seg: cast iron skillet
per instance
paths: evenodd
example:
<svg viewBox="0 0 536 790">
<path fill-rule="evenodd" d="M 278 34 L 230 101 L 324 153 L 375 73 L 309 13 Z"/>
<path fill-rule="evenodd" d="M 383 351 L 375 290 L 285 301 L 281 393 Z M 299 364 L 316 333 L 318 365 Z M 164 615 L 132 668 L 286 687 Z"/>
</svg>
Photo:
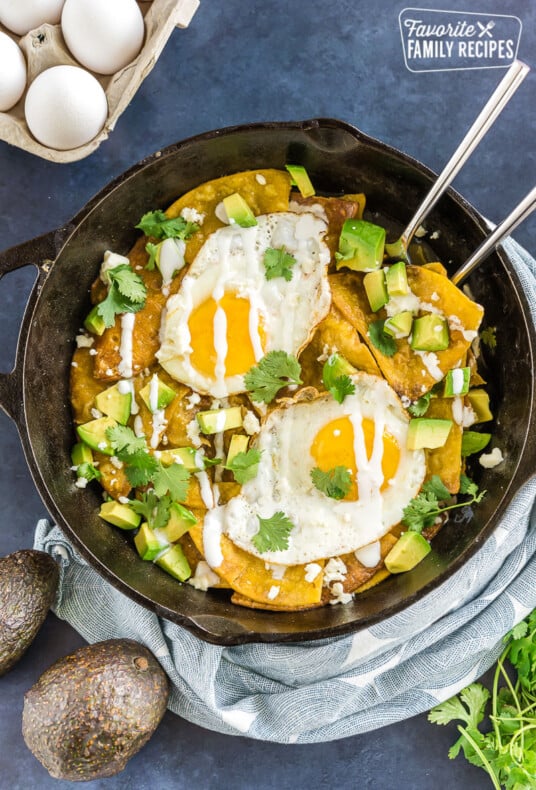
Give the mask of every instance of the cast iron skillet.
<svg viewBox="0 0 536 790">
<path fill-rule="evenodd" d="M 536 334 L 518 278 L 504 252 L 495 253 L 468 281 L 475 298 L 486 307 L 486 323 L 497 327 L 498 345 L 487 361 L 496 419 L 493 429 L 494 439 L 507 460 L 493 470 L 475 469 L 476 480 L 490 492 L 473 514 L 468 507 L 436 537 L 431 554 L 412 572 L 393 577 L 345 606 L 330 606 L 302 613 L 272 613 L 236 607 L 223 592 L 204 593 L 180 584 L 157 567 L 138 558 L 127 535 L 98 519 L 99 492 L 75 488 L 69 455 L 74 439 L 69 402 L 69 369 L 75 337 L 89 308 L 89 288 L 106 248 L 126 254 L 137 236 L 134 226 L 145 211 L 168 205 L 178 196 L 202 182 L 237 171 L 269 167 L 282 168 L 287 162 L 304 164 L 319 192 L 332 193 L 365 191 L 370 217 L 379 212 L 405 225 L 433 181 L 434 174 L 418 162 L 340 121 L 321 119 L 297 123 L 271 123 L 230 128 L 198 136 L 172 146 L 145 159 L 106 187 L 66 226 L 0 254 L 0 275 L 31 263 L 39 272 L 23 318 L 14 371 L 0 376 L 0 405 L 17 424 L 33 479 L 48 510 L 85 559 L 111 584 L 153 612 L 181 625 L 207 641 L 223 645 L 253 642 L 298 642 L 353 632 L 398 612 L 440 584 L 461 567 L 491 533 L 517 490 L 536 470 L 535 356 Z M 440 202 L 426 224 L 439 232 L 434 251 L 455 270 L 479 244 L 487 230 L 485 220 L 452 189 Z"/>
</svg>

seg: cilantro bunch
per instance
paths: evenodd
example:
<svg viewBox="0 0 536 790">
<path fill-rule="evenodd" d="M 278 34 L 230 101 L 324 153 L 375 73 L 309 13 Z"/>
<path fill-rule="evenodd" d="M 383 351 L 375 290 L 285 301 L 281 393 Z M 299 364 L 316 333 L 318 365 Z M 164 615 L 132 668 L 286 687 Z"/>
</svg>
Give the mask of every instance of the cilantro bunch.
<svg viewBox="0 0 536 790">
<path fill-rule="evenodd" d="M 536 787 L 536 609 L 516 627 L 504 638 L 506 645 L 496 665 L 491 692 L 479 683 L 471 684 L 456 696 L 438 705 L 431 710 L 428 718 L 432 723 L 446 725 L 453 721 L 461 722 L 457 727 L 460 736 L 449 751 L 449 758 L 453 759 L 462 751 L 465 757 L 471 764 L 483 768 L 489 775 L 495 790 L 529 790 Z M 492 728 L 484 733 L 480 727 L 487 713 Z M 513 668 L 514 672 L 508 671 L 508 664 Z"/>
<path fill-rule="evenodd" d="M 107 328 L 114 326 L 115 315 L 125 313 L 135 313 L 144 307 L 147 293 L 146 288 L 141 278 L 131 268 L 128 264 L 121 264 L 111 269 L 106 272 L 109 285 L 106 298 L 97 305 L 97 313 L 103 320 Z"/>
</svg>

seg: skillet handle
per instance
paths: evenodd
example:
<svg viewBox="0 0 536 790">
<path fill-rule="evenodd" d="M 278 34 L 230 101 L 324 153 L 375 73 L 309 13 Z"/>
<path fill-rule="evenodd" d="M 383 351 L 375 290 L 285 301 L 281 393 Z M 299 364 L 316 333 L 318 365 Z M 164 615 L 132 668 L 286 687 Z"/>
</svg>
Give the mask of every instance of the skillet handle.
<svg viewBox="0 0 536 790">
<path fill-rule="evenodd" d="M 48 232 L 40 236 L 0 252 L 0 280 L 8 273 L 29 265 L 35 266 L 37 270 L 37 277 L 27 303 L 26 312 L 30 311 L 35 304 L 43 284 L 63 243 L 68 229 L 61 229 Z M 22 394 L 23 362 L 22 358 L 24 349 L 21 347 L 19 334 L 15 364 L 13 370 L 8 373 L 0 373 L 0 407 L 18 426 L 22 411 L 23 401 Z"/>
</svg>

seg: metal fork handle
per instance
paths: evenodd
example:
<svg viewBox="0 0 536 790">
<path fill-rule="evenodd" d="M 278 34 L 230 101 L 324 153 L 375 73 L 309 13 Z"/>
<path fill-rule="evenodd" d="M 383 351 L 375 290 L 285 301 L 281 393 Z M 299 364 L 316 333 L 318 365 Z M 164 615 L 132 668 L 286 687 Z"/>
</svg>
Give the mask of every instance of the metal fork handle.
<svg viewBox="0 0 536 790">
<path fill-rule="evenodd" d="M 517 59 L 510 67 L 467 133 L 437 179 L 410 222 L 402 234 L 401 240 L 406 250 L 414 234 L 430 211 L 497 118 L 528 73 L 530 69 L 527 65 Z"/>
<path fill-rule="evenodd" d="M 536 207 L 536 185 L 500 224 L 496 226 L 492 233 L 487 237 L 477 249 L 455 273 L 450 280 L 457 285 L 469 275 L 494 249 L 497 245 L 501 241 L 507 236 L 527 217 L 532 213 Z"/>
</svg>

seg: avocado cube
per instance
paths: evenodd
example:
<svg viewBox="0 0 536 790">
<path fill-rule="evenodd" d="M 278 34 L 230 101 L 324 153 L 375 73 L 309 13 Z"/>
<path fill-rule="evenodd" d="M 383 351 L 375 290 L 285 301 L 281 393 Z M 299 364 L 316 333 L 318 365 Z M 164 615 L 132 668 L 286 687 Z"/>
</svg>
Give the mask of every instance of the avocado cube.
<svg viewBox="0 0 536 790">
<path fill-rule="evenodd" d="M 142 523 L 140 528 L 134 539 L 134 543 L 138 552 L 142 560 L 152 561 L 158 554 L 162 552 L 164 547 L 153 530 L 149 526 L 147 523 Z"/>
<path fill-rule="evenodd" d="M 384 330 L 385 334 L 397 339 L 409 336 L 413 325 L 413 315 L 411 311 L 404 311 L 386 319 L 384 325 Z"/>
<path fill-rule="evenodd" d="M 385 273 L 381 268 L 366 274 L 363 279 L 363 283 L 368 300 L 372 311 L 376 312 L 382 308 L 387 302 L 389 298 L 385 280 Z"/>
<path fill-rule="evenodd" d="M 130 391 L 124 393 L 120 391 L 119 384 L 118 383 L 98 394 L 95 399 L 95 405 L 98 410 L 104 414 L 114 419 L 119 423 L 123 425 L 127 423 L 131 413 L 131 409 L 132 395 Z"/>
<path fill-rule="evenodd" d="M 433 313 L 431 313 L 415 319 L 413 323 L 411 346 L 412 350 L 435 351 L 439 351 L 447 349 L 449 345 L 449 334 L 447 321 L 442 317 Z"/>
<path fill-rule="evenodd" d="M 474 431 L 464 431 L 462 436 L 461 449 L 461 454 L 463 458 L 481 451 L 487 446 L 491 438 L 491 433 L 482 433 Z"/>
<path fill-rule="evenodd" d="M 197 523 L 197 519 L 191 511 L 177 502 L 173 502 L 170 507 L 170 513 L 169 520 L 165 526 L 158 531 L 171 543 L 178 541 L 193 525 Z"/>
<path fill-rule="evenodd" d="M 197 451 L 191 447 L 180 447 L 178 448 L 169 448 L 160 452 L 159 459 L 164 466 L 169 466 L 174 463 L 184 466 L 187 471 L 194 472 L 198 472 L 204 470 L 204 464 L 201 456 L 198 456 Z"/>
<path fill-rule="evenodd" d="M 344 222 L 339 241 L 339 249 L 336 254 L 337 268 L 345 267 L 353 270 L 369 272 L 379 269 L 383 260 L 384 248 L 386 232 L 384 228 L 364 220 L 349 219 Z"/>
<path fill-rule="evenodd" d="M 251 227 L 257 225 L 257 221 L 251 209 L 242 196 L 238 192 L 223 198 L 224 207 L 230 224 L 234 223 L 242 227 Z"/>
<path fill-rule="evenodd" d="M 467 396 L 471 407 L 476 415 L 476 423 L 486 422 L 494 418 L 489 406 L 489 395 L 484 389 L 478 388 L 474 388 L 469 391 Z"/>
<path fill-rule="evenodd" d="M 80 442 L 74 445 L 71 451 L 71 458 L 73 466 L 79 466 L 84 463 L 91 464 L 94 462 L 92 450 L 89 446 Z"/>
<path fill-rule="evenodd" d="M 135 513 L 129 505 L 123 504 L 112 500 L 102 504 L 99 512 L 99 516 L 108 522 L 120 528 L 127 530 L 135 529 L 140 525 L 141 519 L 141 515 Z"/>
<path fill-rule="evenodd" d="M 177 394 L 173 389 L 160 380 L 156 374 L 154 374 L 151 381 L 140 390 L 140 396 L 149 410 L 153 413 L 158 410 L 165 409 L 173 400 Z M 156 377 L 157 384 L 152 384 Z"/>
<path fill-rule="evenodd" d="M 415 531 L 407 531 L 401 535 L 397 542 L 390 551 L 384 560 L 385 566 L 390 573 L 397 573 L 406 572 L 413 569 L 431 551 L 431 547 L 427 540 L 419 533 Z"/>
<path fill-rule="evenodd" d="M 243 423 L 242 412 L 240 406 L 223 409 L 216 409 L 198 412 L 196 416 L 201 431 L 205 434 L 211 434 L 218 433 L 223 431 L 242 427 Z"/>
<path fill-rule="evenodd" d="M 431 449 L 442 447 L 446 442 L 453 423 L 452 420 L 427 418 L 415 418 L 410 420 L 408 428 L 407 441 L 407 447 L 410 451 L 424 448 Z"/>
<path fill-rule="evenodd" d="M 468 366 L 463 368 L 455 368 L 448 371 L 444 381 L 444 397 L 453 397 L 465 395 L 468 393 L 469 389 L 471 370 Z"/>
<path fill-rule="evenodd" d="M 99 336 L 102 336 L 106 328 L 105 322 L 98 312 L 98 305 L 95 305 L 90 312 L 84 321 L 84 327 L 90 332 Z"/>
<path fill-rule="evenodd" d="M 409 287 L 407 279 L 406 264 L 402 261 L 398 261 L 389 267 L 386 272 L 386 280 L 387 290 L 390 297 L 395 296 L 403 296 L 409 294 Z"/>
<path fill-rule="evenodd" d="M 287 164 L 285 166 L 291 177 L 291 181 L 299 190 L 302 197 L 307 198 L 315 195 L 316 193 L 306 169 L 301 165 L 295 165 Z"/>
<path fill-rule="evenodd" d="M 114 455 L 115 451 L 110 444 L 106 434 L 107 430 L 118 425 L 117 420 L 107 416 L 99 418 L 80 425 L 76 428 L 79 438 L 89 447 L 94 450 L 110 456 Z"/>
<path fill-rule="evenodd" d="M 226 465 L 229 466 L 234 458 L 240 453 L 244 453 L 248 450 L 249 437 L 243 434 L 234 434 L 231 439 L 228 451 Z"/>
<path fill-rule="evenodd" d="M 191 569 L 182 549 L 179 544 L 175 544 L 166 552 L 162 556 L 155 560 L 156 564 L 172 576 L 180 581 L 186 581 L 191 575 Z"/>
</svg>

